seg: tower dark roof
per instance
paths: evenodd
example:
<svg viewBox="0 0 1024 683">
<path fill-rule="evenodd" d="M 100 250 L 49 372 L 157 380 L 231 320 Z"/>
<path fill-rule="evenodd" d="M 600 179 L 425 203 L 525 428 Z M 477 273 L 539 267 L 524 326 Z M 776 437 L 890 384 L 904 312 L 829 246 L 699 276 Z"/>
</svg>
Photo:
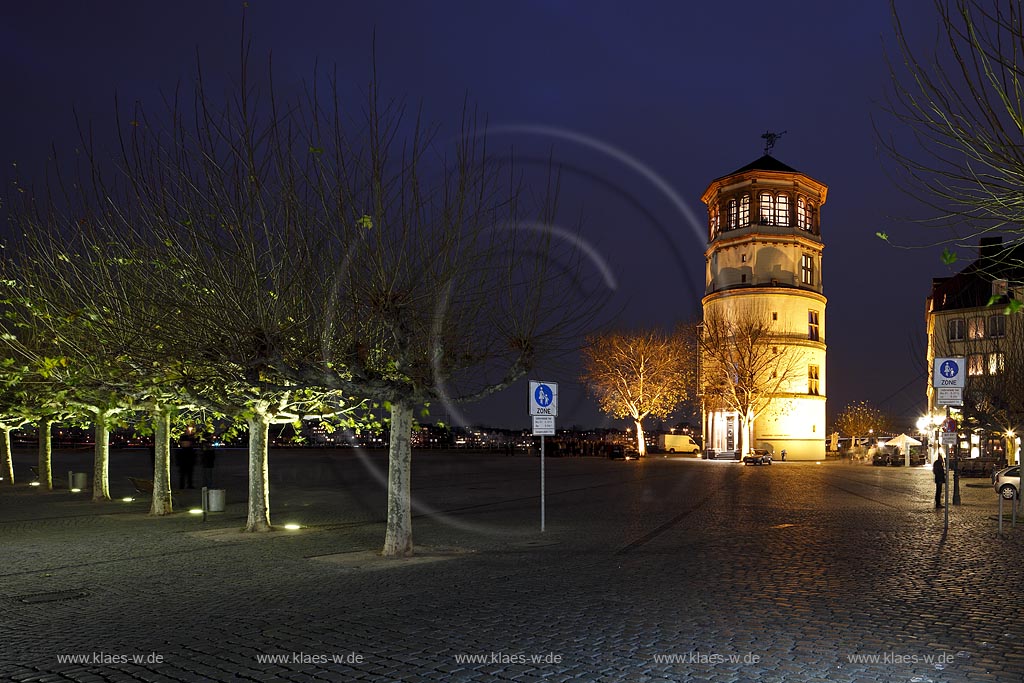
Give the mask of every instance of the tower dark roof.
<svg viewBox="0 0 1024 683">
<path fill-rule="evenodd" d="M 779 161 L 770 155 L 767 154 L 728 175 L 734 175 L 750 171 L 760 170 L 761 171 L 776 171 L 781 172 L 800 173 L 797 170 Z"/>
</svg>

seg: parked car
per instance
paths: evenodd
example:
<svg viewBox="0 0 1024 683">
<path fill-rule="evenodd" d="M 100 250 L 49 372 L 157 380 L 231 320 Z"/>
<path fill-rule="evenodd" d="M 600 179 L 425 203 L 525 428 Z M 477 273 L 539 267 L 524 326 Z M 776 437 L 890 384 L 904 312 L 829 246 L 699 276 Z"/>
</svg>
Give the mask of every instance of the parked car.
<svg viewBox="0 0 1024 683">
<path fill-rule="evenodd" d="M 993 478 L 993 487 L 1005 500 L 1012 500 L 1017 494 L 1020 487 L 1020 466 L 1013 466 L 994 473 Z"/>
<path fill-rule="evenodd" d="M 742 459 L 745 465 L 772 465 L 773 455 L 769 450 L 765 449 L 754 449 Z"/>
<path fill-rule="evenodd" d="M 633 460 L 641 457 L 638 451 L 634 449 L 626 447 L 620 444 L 612 444 L 609 448 L 609 458 L 612 459 Z"/>
</svg>

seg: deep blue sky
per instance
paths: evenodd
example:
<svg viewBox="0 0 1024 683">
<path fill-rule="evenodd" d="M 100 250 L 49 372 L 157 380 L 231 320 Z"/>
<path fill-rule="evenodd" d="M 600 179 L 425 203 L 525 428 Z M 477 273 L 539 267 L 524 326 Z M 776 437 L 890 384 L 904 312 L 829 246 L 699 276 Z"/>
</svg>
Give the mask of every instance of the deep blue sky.
<svg viewBox="0 0 1024 683">
<path fill-rule="evenodd" d="M 356 87 L 368 82 L 374 33 L 380 82 L 387 93 L 416 104 L 451 133 L 467 93 L 489 118 L 497 139 L 521 149 L 551 152 L 567 169 L 567 203 L 584 218 L 584 235 L 616 272 L 614 299 L 623 326 L 670 325 L 696 315 L 703 286 L 703 207 L 699 198 L 710 181 L 761 156 L 764 131 L 787 131 L 774 150 L 775 157 L 829 185 L 829 198 L 821 213 L 827 317 L 829 415 L 854 399 L 870 399 L 910 427 L 924 404 L 924 305 L 931 278 L 949 273 L 934 250 L 899 251 L 874 237 L 879 229 L 906 241 L 924 242 L 928 236 L 905 219 L 922 211 L 887 180 L 872 125 L 889 82 L 882 44 L 892 44 L 888 3 L 763 2 L 699 3 L 663 2 L 252 2 L 247 14 L 255 60 L 272 50 L 278 88 L 299 88 L 317 62 L 337 66 L 342 81 Z M 18 162 L 23 174 L 35 174 L 52 141 L 65 150 L 74 144 L 72 109 L 102 131 L 113 127 L 113 97 L 155 103 L 178 82 L 191 82 L 198 48 L 208 81 L 222 82 L 236 72 L 242 2 L 40 2 L 4 4 L 0 10 L 0 131 L 0 162 Z M 538 371 L 562 386 L 560 426 L 607 424 L 592 401 L 582 397 L 571 366 Z M 470 417 L 507 426 L 527 426 L 525 386 L 466 411 Z M 899 3 L 924 38 L 935 26 L 928 0 Z M 701 238 L 673 197 L 698 217 Z"/>
</svg>

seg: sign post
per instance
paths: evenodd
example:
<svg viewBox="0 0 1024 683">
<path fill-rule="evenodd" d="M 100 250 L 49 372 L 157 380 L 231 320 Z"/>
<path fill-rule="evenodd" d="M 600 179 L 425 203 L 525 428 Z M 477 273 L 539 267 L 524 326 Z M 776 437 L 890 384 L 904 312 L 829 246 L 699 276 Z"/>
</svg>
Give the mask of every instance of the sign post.
<svg viewBox="0 0 1024 683">
<path fill-rule="evenodd" d="M 533 435 L 541 437 L 540 460 L 540 502 L 541 532 L 545 532 L 545 475 L 544 471 L 545 455 L 545 435 L 555 435 L 555 418 L 557 414 L 557 383 L 530 380 L 529 385 L 529 406 L 533 424 Z"/>
<path fill-rule="evenodd" d="M 952 461 L 958 457 L 958 438 L 956 421 L 950 416 L 950 405 L 962 405 L 962 393 L 965 386 L 966 372 L 966 357 L 961 357 L 934 358 L 933 373 L 933 385 L 936 396 L 936 404 L 946 406 L 946 419 L 942 426 L 943 430 L 942 441 L 947 450 L 945 469 L 945 484 L 944 529 L 948 532 L 950 493 L 950 479 L 949 475 Z M 958 464 L 953 464 L 954 487 L 953 504 L 961 504 L 959 488 L 959 471 Z"/>
</svg>

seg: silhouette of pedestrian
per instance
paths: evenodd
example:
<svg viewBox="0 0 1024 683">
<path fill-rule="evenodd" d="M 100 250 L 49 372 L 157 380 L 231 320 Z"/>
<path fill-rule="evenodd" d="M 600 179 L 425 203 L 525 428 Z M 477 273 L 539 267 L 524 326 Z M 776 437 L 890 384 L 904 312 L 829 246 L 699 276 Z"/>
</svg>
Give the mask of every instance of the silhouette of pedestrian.
<svg viewBox="0 0 1024 683">
<path fill-rule="evenodd" d="M 933 465 L 933 470 L 935 485 L 935 508 L 943 508 L 941 500 L 942 494 L 942 488 L 946 481 L 945 468 L 944 461 L 940 452 Z"/>
<path fill-rule="evenodd" d="M 183 439 L 180 443 L 180 447 L 176 453 L 176 462 L 179 473 L 179 489 L 194 489 L 193 473 L 196 457 L 196 452 L 190 439 Z"/>
<path fill-rule="evenodd" d="M 787 451 L 784 449 L 782 449 L 781 452 L 781 460 L 784 461 L 786 460 Z"/>
</svg>

